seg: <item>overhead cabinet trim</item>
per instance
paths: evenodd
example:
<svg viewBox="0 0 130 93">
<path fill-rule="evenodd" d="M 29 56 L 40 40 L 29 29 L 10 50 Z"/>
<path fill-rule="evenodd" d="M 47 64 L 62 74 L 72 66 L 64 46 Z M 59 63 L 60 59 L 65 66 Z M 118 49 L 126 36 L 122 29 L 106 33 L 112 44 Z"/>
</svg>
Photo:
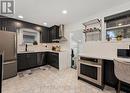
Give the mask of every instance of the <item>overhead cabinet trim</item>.
<svg viewBox="0 0 130 93">
<path fill-rule="evenodd" d="M 130 17 L 130 10 L 123 12 L 112 15 L 105 17 L 104 20 L 106 22 L 119 19 L 127 17 Z"/>
</svg>

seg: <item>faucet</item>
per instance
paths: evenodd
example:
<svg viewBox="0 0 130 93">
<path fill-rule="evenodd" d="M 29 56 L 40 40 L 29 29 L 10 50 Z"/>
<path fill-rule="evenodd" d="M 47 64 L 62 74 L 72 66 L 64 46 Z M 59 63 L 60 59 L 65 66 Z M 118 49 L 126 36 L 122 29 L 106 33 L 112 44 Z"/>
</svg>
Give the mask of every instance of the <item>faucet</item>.
<svg viewBox="0 0 130 93">
<path fill-rule="evenodd" d="M 25 51 L 29 50 L 27 49 L 28 47 L 26 43 L 25 47 Z"/>
</svg>

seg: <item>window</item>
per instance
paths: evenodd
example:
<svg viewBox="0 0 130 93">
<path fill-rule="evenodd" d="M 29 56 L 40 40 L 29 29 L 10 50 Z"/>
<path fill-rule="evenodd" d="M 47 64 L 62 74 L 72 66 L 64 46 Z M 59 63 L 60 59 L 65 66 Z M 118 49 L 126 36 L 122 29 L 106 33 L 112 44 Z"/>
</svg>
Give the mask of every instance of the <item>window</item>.
<svg viewBox="0 0 130 93">
<path fill-rule="evenodd" d="M 23 39 L 24 43 L 33 43 L 35 40 L 35 36 L 25 35 L 23 35 Z"/>
<path fill-rule="evenodd" d="M 38 33 L 36 32 L 32 32 L 25 30 L 23 30 L 23 40 L 24 44 L 29 43 L 34 43 L 32 42 L 37 41 L 38 43 L 37 36 L 38 38 Z"/>
</svg>

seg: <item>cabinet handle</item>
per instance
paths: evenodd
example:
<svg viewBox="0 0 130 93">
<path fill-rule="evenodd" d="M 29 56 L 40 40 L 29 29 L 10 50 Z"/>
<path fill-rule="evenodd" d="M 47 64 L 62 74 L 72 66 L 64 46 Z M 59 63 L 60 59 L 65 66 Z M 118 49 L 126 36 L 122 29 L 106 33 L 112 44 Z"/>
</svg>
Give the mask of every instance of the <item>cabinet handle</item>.
<svg viewBox="0 0 130 93">
<path fill-rule="evenodd" d="M 4 31 L 6 31 L 6 27 L 4 27 Z"/>
</svg>

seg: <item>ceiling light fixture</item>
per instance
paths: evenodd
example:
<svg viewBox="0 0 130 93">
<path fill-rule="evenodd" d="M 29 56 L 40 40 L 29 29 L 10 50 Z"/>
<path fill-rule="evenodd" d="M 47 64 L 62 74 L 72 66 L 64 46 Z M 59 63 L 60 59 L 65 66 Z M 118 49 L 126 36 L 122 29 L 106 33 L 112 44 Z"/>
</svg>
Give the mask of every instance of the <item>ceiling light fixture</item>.
<svg viewBox="0 0 130 93">
<path fill-rule="evenodd" d="M 121 26 L 122 24 L 123 23 L 119 23 L 118 26 Z"/>
<path fill-rule="evenodd" d="M 45 25 L 43 26 L 47 26 L 47 23 L 46 22 L 42 23 Z"/>
<path fill-rule="evenodd" d="M 37 25 L 36 30 L 40 31 L 41 29 L 42 28 L 38 26 Z"/>
<path fill-rule="evenodd" d="M 22 19 L 23 19 L 23 16 L 21 15 L 17 16 Z"/>
<path fill-rule="evenodd" d="M 63 14 L 67 14 L 69 12 L 67 10 L 63 10 L 62 13 Z"/>
</svg>

